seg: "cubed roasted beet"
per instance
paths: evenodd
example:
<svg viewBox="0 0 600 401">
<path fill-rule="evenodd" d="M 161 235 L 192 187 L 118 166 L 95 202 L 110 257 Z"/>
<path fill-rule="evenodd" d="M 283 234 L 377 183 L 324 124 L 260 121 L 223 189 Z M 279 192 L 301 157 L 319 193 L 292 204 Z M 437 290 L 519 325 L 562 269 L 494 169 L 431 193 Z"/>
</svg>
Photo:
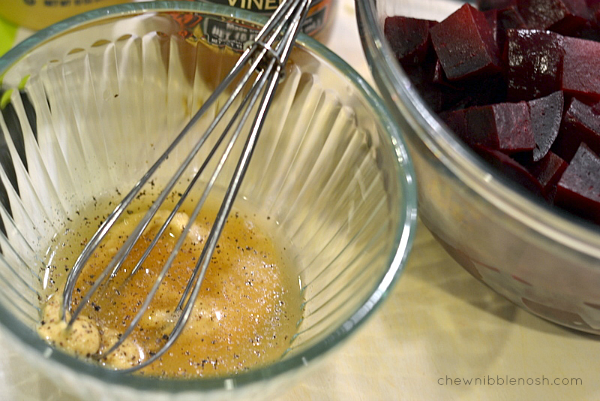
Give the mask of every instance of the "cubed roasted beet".
<svg viewBox="0 0 600 401">
<path fill-rule="evenodd" d="M 484 77 L 466 81 L 448 81 L 438 59 L 434 64 L 426 63 L 420 66 L 404 67 L 418 91 L 432 109 L 436 111 L 451 111 L 471 107 L 504 102 L 506 98 L 506 84 L 502 75 L 497 74 L 488 78 Z"/>
<path fill-rule="evenodd" d="M 502 103 L 506 101 L 506 84 L 502 75 L 499 74 L 488 77 L 482 77 L 467 81 L 456 81 L 455 86 L 444 91 L 443 102 L 444 110 L 454 110 L 478 106 L 488 105 L 498 103 Z"/>
<path fill-rule="evenodd" d="M 592 99 L 600 100 L 600 43 L 590 40 L 567 37 L 564 37 L 563 42 L 564 51 L 562 81 L 562 89 L 565 93 L 577 96 L 581 96 Z"/>
<path fill-rule="evenodd" d="M 498 10 L 494 9 L 490 10 L 488 10 L 484 12 L 484 14 L 492 32 L 492 36 L 499 50 L 499 52 L 501 48 L 498 43 Z"/>
<path fill-rule="evenodd" d="M 522 165 L 509 156 L 499 151 L 480 146 L 474 146 L 473 149 L 485 160 L 493 167 L 497 170 L 501 172 L 504 176 L 520 185 L 532 193 L 537 196 L 544 197 L 544 189 L 536 177 L 535 177 Z"/>
<path fill-rule="evenodd" d="M 600 152 L 600 117 L 594 109 L 594 107 L 586 104 L 574 98 L 571 101 L 563 117 L 560 131 L 551 148 L 552 151 L 567 161 L 569 163 L 582 142 L 584 142 L 596 153 Z"/>
<path fill-rule="evenodd" d="M 552 152 L 548 152 L 542 159 L 533 163 L 523 165 L 527 168 L 527 169 L 540 183 L 543 189 L 544 197 L 549 200 L 552 200 L 555 196 L 557 184 L 568 165 L 568 163 Z"/>
<path fill-rule="evenodd" d="M 594 17 L 594 20 L 583 26 L 576 32 L 571 33 L 569 36 L 577 37 L 581 39 L 585 39 L 600 42 L 600 30 L 597 22 L 595 21 L 596 17 Z"/>
<path fill-rule="evenodd" d="M 555 198 L 555 204 L 593 221 L 600 224 L 600 159 L 597 154 L 584 144 L 581 144 L 568 167 L 562 175 L 557 187 L 557 192 Z"/>
<path fill-rule="evenodd" d="M 436 59 L 436 61 L 434 65 L 432 82 L 441 85 L 453 87 L 448 81 L 447 77 L 446 77 L 439 59 Z"/>
<path fill-rule="evenodd" d="M 588 8 L 588 9 L 592 16 L 592 21 L 599 21 L 598 17 L 600 9 L 600 1 L 596 0 L 589 0 L 587 1 L 586 1 Z"/>
<path fill-rule="evenodd" d="M 523 18 L 518 11 L 516 6 L 512 6 L 502 9 L 498 10 L 497 15 L 496 32 L 496 39 L 500 52 L 502 53 L 505 47 L 506 39 L 506 33 L 508 29 L 526 29 L 527 27 L 525 22 Z"/>
<path fill-rule="evenodd" d="M 501 69 L 501 64 L 498 47 L 494 39 L 492 31 L 483 13 L 477 10 L 467 3 L 444 20 L 430 29 L 432 43 L 446 75 L 450 81 L 465 79 L 486 74 L 498 73 Z"/>
<path fill-rule="evenodd" d="M 413 66 L 409 65 L 403 66 L 406 73 L 411 80 L 413 86 L 420 95 L 426 104 L 435 112 L 439 112 L 443 110 L 443 105 L 444 93 L 443 88 L 435 83 L 435 78 L 436 70 L 435 63 L 423 63 L 425 64 Z"/>
<path fill-rule="evenodd" d="M 562 67 L 564 53 L 562 36 L 552 32 L 535 30 L 508 29 L 506 33 L 507 81 L 507 96 L 509 101 L 526 100 L 534 99 L 560 90 L 561 86 Z"/>
<path fill-rule="evenodd" d="M 412 18 L 400 16 L 387 17 L 384 24 L 384 32 L 387 39 L 398 60 L 403 66 L 408 65 L 418 65 L 426 61 L 430 48 L 429 29 L 438 22 L 428 20 Z"/>
<path fill-rule="evenodd" d="M 600 0 L 586 0 L 586 4 L 589 10 L 596 9 L 599 5 L 600 7 Z"/>
<path fill-rule="evenodd" d="M 515 6 L 517 4 L 517 0 L 477 0 L 477 8 L 482 11 L 490 10 L 495 9 L 503 9 L 511 6 Z"/>
<path fill-rule="evenodd" d="M 523 17 L 528 27 L 532 29 L 551 30 L 563 34 L 568 35 L 577 30 L 591 19 L 585 0 L 519 0 L 518 5 L 518 10 Z"/>
<path fill-rule="evenodd" d="M 518 11 L 517 6 L 512 6 L 498 10 L 498 16 L 497 14 L 498 24 L 499 28 L 506 30 L 511 29 L 523 29 L 527 28 L 526 22 Z"/>
<path fill-rule="evenodd" d="M 564 101 L 563 93 L 559 91 L 547 96 L 529 101 L 528 104 L 530 113 L 531 125 L 536 145 L 533 151 L 533 162 L 541 160 L 547 154 L 555 140 L 560 130 L 563 113 Z"/>
<path fill-rule="evenodd" d="M 466 109 L 460 109 L 453 111 L 440 113 L 440 117 L 453 132 L 458 136 L 462 138 L 466 137 L 468 134 L 466 115 Z"/>
<path fill-rule="evenodd" d="M 428 63 L 422 63 L 424 64 L 413 66 L 409 65 L 404 67 L 403 68 L 408 77 L 410 78 L 412 83 L 429 83 L 434 82 L 435 73 L 436 73 L 435 63 L 432 64 Z"/>
<path fill-rule="evenodd" d="M 524 102 L 518 103 L 502 103 L 486 106 L 472 107 L 466 110 L 466 132 L 462 137 L 467 143 L 473 146 L 482 146 L 509 154 L 534 150 L 535 142 L 532 130 L 528 105 Z"/>
</svg>

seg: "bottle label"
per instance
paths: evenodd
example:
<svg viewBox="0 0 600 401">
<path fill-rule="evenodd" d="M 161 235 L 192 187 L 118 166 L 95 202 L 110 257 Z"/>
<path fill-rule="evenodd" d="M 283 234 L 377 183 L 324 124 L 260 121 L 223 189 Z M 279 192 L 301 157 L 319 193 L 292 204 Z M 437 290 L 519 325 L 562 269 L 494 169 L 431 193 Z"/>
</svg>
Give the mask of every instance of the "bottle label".
<svg viewBox="0 0 600 401">
<path fill-rule="evenodd" d="M 198 28 L 209 43 L 226 45 L 235 50 L 242 49 L 245 42 L 253 39 L 256 35 L 256 27 L 250 27 L 225 21 L 214 17 L 208 16 L 185 14 L 175 18 L 180 22 L 185 36 L 198 36 Z M 303 33 L 313 36 L 322 31 L 326 24 L 332 11 L 333 0 L 313 0 L 302 27 Z M 214 3 L 231 6 L 263 14 L 271 14 L 279 5 L 281 0 L 206 0 Z"/>
<path fill-rule="evenodd" d="M 43 5 L 45 7 L 68 7 L 75 6 L 90 5 L 104 1 L 102 0 L 23 0 L 23 3 L 28 6 L 35 6 L 39 4 Z"/>
</svg>

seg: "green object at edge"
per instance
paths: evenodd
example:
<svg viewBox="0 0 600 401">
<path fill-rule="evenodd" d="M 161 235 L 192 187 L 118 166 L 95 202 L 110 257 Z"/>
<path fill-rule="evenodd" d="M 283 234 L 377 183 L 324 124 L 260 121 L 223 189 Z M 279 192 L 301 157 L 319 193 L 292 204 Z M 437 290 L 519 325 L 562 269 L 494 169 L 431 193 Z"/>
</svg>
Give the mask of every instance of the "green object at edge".
<svg viewBox="0 0 600 401">
<path fill-rule="evenodd" d="M 17 30 L 16 26 L 0 18 L 0 56 L 6 52 L 13 46 L 15 39 Z"/>
</svg>

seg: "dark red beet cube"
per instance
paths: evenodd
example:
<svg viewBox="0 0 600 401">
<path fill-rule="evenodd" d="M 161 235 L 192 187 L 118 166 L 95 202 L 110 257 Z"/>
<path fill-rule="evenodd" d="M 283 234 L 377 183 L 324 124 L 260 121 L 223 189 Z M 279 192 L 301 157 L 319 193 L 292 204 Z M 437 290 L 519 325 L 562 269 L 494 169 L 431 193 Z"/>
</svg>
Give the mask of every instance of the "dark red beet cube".
<svg viewBox="0 0 600 401">
<path fill-rule="evenodd" d="M 535 177 L 522 165 L 509 156 L 499 151 L 480 146 L 476 146 L 472 148 L 494 168 L 499 171 L 505 176 L 528 190 L 535 195 L 543 197 L 544 195 L 544 189 L 536 177 Z"/>
<path fill-rule="evenodd" d="M 448 82 L 447 77 L 446 77 L 440 62 L 437 58 L 434 67 L 433 82 L 440 85 L 449 86 L 453 86 Z"/>
<path fill-rule="evenodd" d="M 532 29 L 550 30 L 567 35 L 575 31 L 592 19 L 585 0 L 519 0 L 518 5 L 518 10 L 523 17 L 528 27 Z"/>
<path fill-rule="evenodd" d="M 418 90 L 426 90 L 430 93 L 421 92 L 422 97 L 429 99 L 436 97 L 436 100 L 441 100 L 441 108 L 437 111 L 453 111 L 470 107 L 504 102 L 506 98 L 506 84 L 501 74 L 497 74 L 488 78 L 482 77 L 478 79 L 463 81 L 449 81 L 446 76 L 438 59 L 436 62 L 431 64 L 427 63 L 425 65 L 416 67 L 406 67 L 405 71 L 410 72 L 409 75 L 414 75 L 413 69 L 432 71 L 427 73 L 427 77 L 431 77 L 431 81 L 427 85 L 421 80 L 412 80 Z M 432 81 L 434 85 L 430 85 Z"/>
<path fill-rule="evenodd" d="M 600 100 L 600 43 L 594 41 L 568 37 L 564 37 L 563 43 L 564 49 L 564 53 L 562 79 L 562 88 L 565 93 L 571 94 L 577 96 L 582 96 L 593 99 Z"/>
<path fill-rule="evenodd" d="M 534 30 L 508 29 L 506 33 L 507 81 L 507 95 L 509 101 L 524 100 L 531 100 L 560 90 L 563 59 L 563 37 L 553 32 Z"/>
<path fill-rule="evenodd" d="M 484 12 L 484 14 L 492 32 L 492 35 L 497 46 L 500 52 L 501 47 L 498 44 L 498 11 L 494 9 L 490 10 L 488 10 Z"/>
<path fill-rule="evenodd" d="M 563 117 L 561 128 L 557 137 L 551 148 L 553 152 L 560 156 L 569 163 L 582 142 L 584 142 L 596 153 L 600 152 L 600 116 L 594 108 L 574 98 L 571 101 Z"/>
<path fill-rule="evenodd" d="M 588 9 L 593 10 L 597 9 L 598 6 L 600 6 L 600 0 L 587 0 L 586 3 Z"/>
<path fill-rule="evenodd" d="M 423 63 L 427 58 L 430 47 L 429 28 L 438 22 L 428 20 L 412 18 L 400 16 L 387 17 L 384 24 L 384 32 L 387 39 L 399 62 L 403 65 L 417 65 Z"/>
<path fill-rule="evenodd" d="M 420 95 L 426 104 L 435 112 L 440 112 L 443 108 L 443 88 L 435 84 L 434 80 L 435 68 L 435 63 L 425 63 L 421 65 L 415 66 L 408 65 L 404 67 L 405 72 L 411 80 L 413 86 Z"/>
<path fill-rule="evenodd" d="M 570 164 L 563 174 L 558 184 L 555 200 L 555 204 L 593 221 L 600 224 L 600 159 L 597 154 L 590 149 L 585 144 L 581 144 Z"/>
<path fill-rule="evenodd" d="M 473 107 L 466 110 L 466 133 L 460 137 L 472 146 L 482 146 L 494 150 L 498 150 L 508 154 L 534 150 L 535 142 L 532 130 L 528 105 L 524 102 L 517 103 L 501 103 L 492 105 Z"/>
<path fill-rule="evenodd" d="M 554 198 L 556 191 L 557 184 L 568 165 L 568 163 L 552 152 L 548 152 L 540 161 L 525 165 L 528 170 L 540 183 L 543 189 L 544 195 L 546 199 L 551 200 Z"/>
<path fill-rule="evenodd" d="M 449 89 L 444 92 L 444 109 L 449 111 L 454 110 L 467 108 L 475 106 L 481 106 L 505 102 L 506 100 L 506 84 L 501 74 L 497 74 L 489 77 L 481 77 L 477 79 L 466 81 L 455 81 L 450 84 L 455 84 L 454 89 Z"/>
<path fill-rule="evenodd" d="M 484 11 L 495 9 L 502 9 L 517 5 L 517 0 L 477 0 L 476 4 L 479 10 Z"/>
<path fill-rule="evenodd" d="M 536 144 L 533 150 L 533 162 L 541 160 L 547 154 L 555 140 L 560 130 L 563 113 L 564 101 L 563 93 L 559 91 L 545 97 L 532 100 L 528 102 L 532 130 Z"/>
<path fill-rule="evenodd" d="M 497 11 L 497 16 L 496 31 L 497 29 L 496 38 L 498 46 L 501 53 L 505 47 L 506 37 L 506 33 L 508 29 L 526 29 L 527 27 L 525 22 L 523 18 L 519 13 L 516 6 L 512 6 Z"/>
<path fill-rule="evenodd" d="M 444 112 L 439 115 L 440 117 L 446 124 L 456 135 L 462 138 L 466 137 L 468 134 L 466 115 L 466 109 L 462 109 L 449 112 Z"/>
<path fill-rule="evenodd" d="M 451 81 L 464 79 L 482 75 L 496 73 L 501 70 L 501 64 L 498 47 L 494 39 L 493 32 L 487 21 L 483 12 L 477 10 L 467 3 L 444 20 L 430 29 L 430 33 L 433 46 L 447 77 Z"/>
<path fill-rule="evenodd" d="M 600 21 L 600 1 L 594 1 L 587 1 L 588 9 L 589 9 L 591 14 L 592 14 L 591 20 L 595 22 L 596 22 Z"/>
<path fill-rule="evenodd" d="M 523 29 L 527 28 L 526 23 L 521 15 L 518 11 L 517 6 L 513 6 L 498 10 L 498 24 L 499 28 L 504 30 L 511 29 Z"/>
</svg>

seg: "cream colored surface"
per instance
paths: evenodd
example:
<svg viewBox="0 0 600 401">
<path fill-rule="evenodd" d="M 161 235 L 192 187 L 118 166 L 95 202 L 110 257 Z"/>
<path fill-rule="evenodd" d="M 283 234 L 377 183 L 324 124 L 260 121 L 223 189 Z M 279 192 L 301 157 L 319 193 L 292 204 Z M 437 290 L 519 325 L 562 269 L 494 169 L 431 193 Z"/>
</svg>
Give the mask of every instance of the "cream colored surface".
<svg viewBox="0 0 600 401">
<path fill-rule="evenodd" d="M 534 317 L 490 290 L 452 261 L 423 226 L 420 225 L 413 253 L 403 276 L 387 301 L 359 333 L 344 345 L 324 366 L 279 400 L 529 400 L 599 400 L 600 338 L 579 334 Z M 507 378 L 539 380 L 546 385 L 446 384 L 447 379 L 483 379 L 500 377 Z M 581 379 L 578 385 L 549 385 L 555 378 Z"/>
<path fill-rule="evenodd" d="M 321 401 L 386 400 L 485 400 L 489 401 L 540 400 L 600 400 L 600 338 L 573 332 L 537 318 L 510 303 L 473 278 L 449 258 L 424 227 L 420 224 L 413 251 L 405 272 L 385 303 L 356 334 L 299 384 L 291 388 L 275 401 L 317 400 Z M 18 356 L 5 349 L 0 338 L 0 400 L 80 401 L 61 393 L 51 382 L 34 375 Z M 355 22 L 353 0 L 339 0 L 339 9 L 332 37 L 327 44 L 367 78 L 369 73 L 364 60 Z M 540 385 L 498 383 L 497 377 L 526 381 L 539 379 Z M 476 379 L 487 384 L 448 384 L 447 379 Z M 549 384 L 556 379 L 575 379 L 571 385 Z"/>
</svg>

